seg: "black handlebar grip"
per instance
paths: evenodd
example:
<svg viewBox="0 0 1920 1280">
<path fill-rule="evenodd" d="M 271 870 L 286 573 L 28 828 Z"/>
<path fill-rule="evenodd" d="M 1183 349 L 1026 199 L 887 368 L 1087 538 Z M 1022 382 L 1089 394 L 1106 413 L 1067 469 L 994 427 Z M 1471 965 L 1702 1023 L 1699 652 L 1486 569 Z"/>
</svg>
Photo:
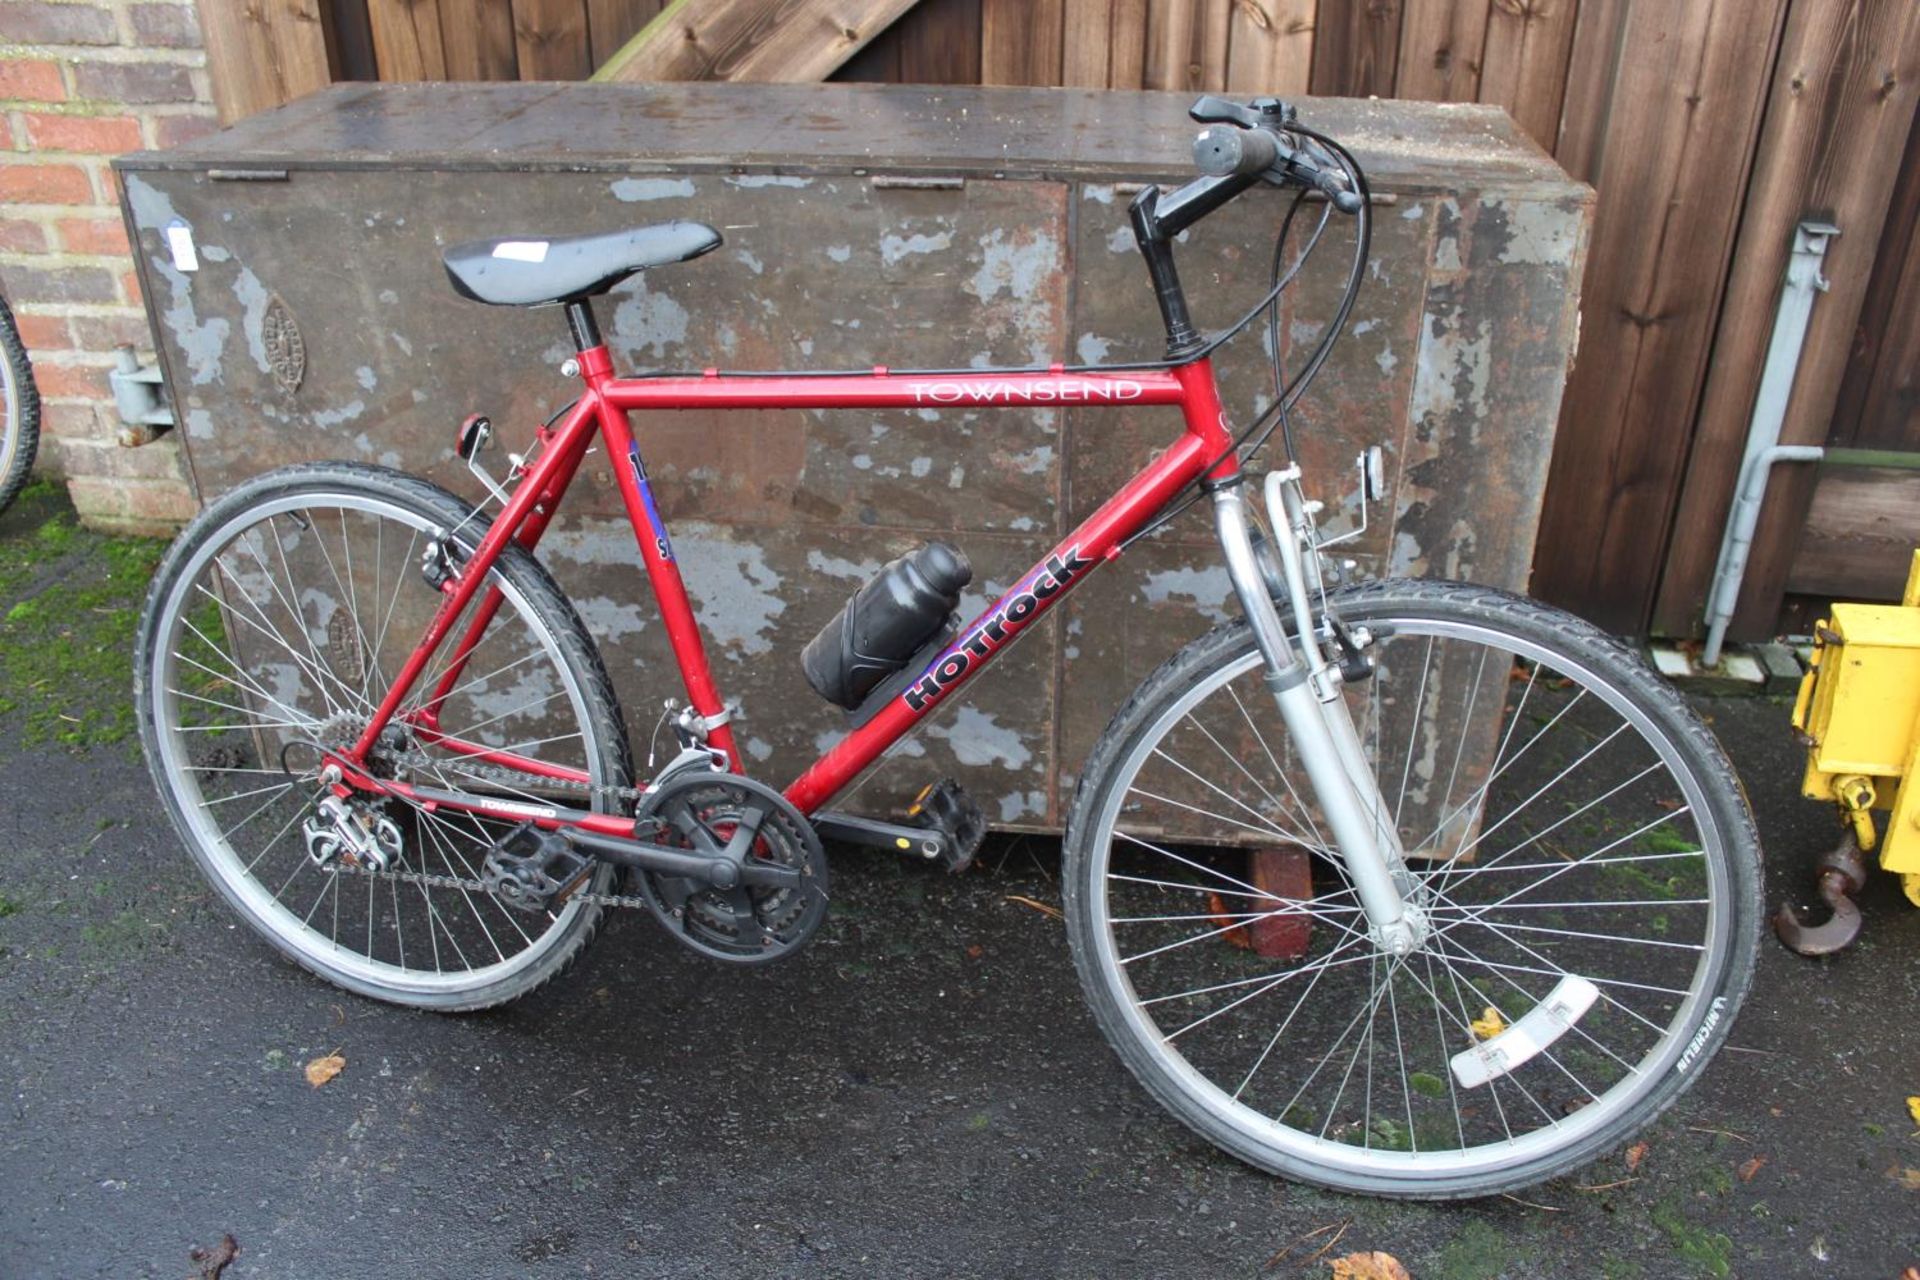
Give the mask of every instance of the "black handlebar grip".
<svg viewBox="0 0 1920 1280">
<path fill-rule="evenodd" d="M 1194 163 L 1201 173 L 1208 176 L 1250 175 L 1263 173 L 1274 166 L 1278 158 L 1278 143 L 1274 136 L 1265 130 L 1240 128 L 1230 124 L 1215 124 L 1197 134 L 1193 146 Z"/>
</svg>

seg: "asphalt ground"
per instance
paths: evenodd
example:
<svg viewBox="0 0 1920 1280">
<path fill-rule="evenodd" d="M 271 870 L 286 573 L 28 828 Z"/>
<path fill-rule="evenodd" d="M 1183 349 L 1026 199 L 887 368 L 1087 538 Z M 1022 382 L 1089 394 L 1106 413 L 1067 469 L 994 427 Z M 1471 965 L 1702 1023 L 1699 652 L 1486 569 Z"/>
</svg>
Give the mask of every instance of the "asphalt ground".
<svg viewBox="0 0 1920 1280">
<path fill-rule="evenodd" d="M 834 918 L 809 952 L 765 973 L 723 969 L 680 949 L 640 915 L 623 915 L 562 980 L 504 1010 L 449 1019 L 348 997 L 280 960 L 235 919 L 198 875 L 163 818 L 128 730 L 124 653 L 153 547 L 78 531 L 55 493 L 43 487 L 0 518 L 0 1246 L 0 1279 L 202 1275 L 188 1251 L 232 1235 L 241 1250 L 226 1279 L 548 1276 L 1326 1277 L 1331 1259 L 1362 1249 L 1390 1252 L 1419 1280 L 1507 1277 L 1895 1277 L 1920 1259 L 1920 1138 L 1904 1099 L 1920 1092 L 1920 918 L 1883 875 L 1864 894 L 1865 935 L 1840 958 L 1809 962 L 1765 943 L 1754 992 L 1721 1055 L 1630 1164 L 1626 1153 L 1516 1197 L 1429 1206 L 1346 1197 L 1272 1179 L 1219 1154 L 1160 1111 L 1127 1077 L 1084 1010 L 1058 920 L 1023 901 L 1059 902 L 1057 843 L 999 838 L 960 878 L 849 850 L 834 852 Z M 1805 891 L 1812 859 L 1838 835 L 1831 814 L 1796 795 L 1800 762 L 1782 702 L 1752 696 L 1701 701 L 1748 787 L 1766 844 L 1770 899 Z M 303 1077 L 306 1062 L 337 1051 L 347 1066 L 320 1089 Z"/>
</svg>

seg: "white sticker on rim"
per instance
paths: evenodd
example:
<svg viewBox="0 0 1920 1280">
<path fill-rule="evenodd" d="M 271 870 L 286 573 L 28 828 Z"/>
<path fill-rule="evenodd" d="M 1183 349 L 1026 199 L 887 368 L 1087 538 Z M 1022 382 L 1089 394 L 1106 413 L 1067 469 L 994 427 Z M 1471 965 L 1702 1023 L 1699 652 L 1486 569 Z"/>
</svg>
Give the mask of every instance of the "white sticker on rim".
<svg viewBox="0 0 1920 1280">
<path fill-rule="evenodd" d="M 533 263 L 543 263 L 549 250 L 549 241 L 502 241 L 494 247 L 491 256 L 497 259 L 505 259 Z"/>
<path fill-rule="evenodd" d="M 1450 1062 L 1452 1073 L 1462 1088 L 1475 1088 L 1508 1073 L 1535 1057 L 1573 1027 L 1599 997 L 1598 988 L 1589 980 L 1569 974 L 1534 1008 L 1497 1035 L 1454 1056 Z"/>
</svg>

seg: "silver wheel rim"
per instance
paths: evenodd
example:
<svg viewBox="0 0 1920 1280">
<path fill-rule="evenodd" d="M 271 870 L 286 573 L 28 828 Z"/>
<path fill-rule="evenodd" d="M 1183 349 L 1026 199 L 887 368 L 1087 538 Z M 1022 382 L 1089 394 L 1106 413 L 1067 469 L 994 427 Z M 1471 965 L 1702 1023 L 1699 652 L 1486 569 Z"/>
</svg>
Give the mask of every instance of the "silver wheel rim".
<svg viewBox="0 0 1920 1280">
<path fill-rule="evenodd" d="M 1494 1177 L 1576 1147 L 1632 1117 L 1686 1055 L 1730 934 L 1730 895 L 1723 839 L 1699 782 L 1676 748 L 1643 712 L 1589 666 L 1508 632 L 1449 620 L 1399 615 L 1392 618 L 1395 637 L 1430 636 L 1473 642 L 1540 663 L 1569 678 L 1619 716 L 1651 748 L 1694 817 L 1707 878 L 1706 928 L 1691 978 L 1662 1038 L 1634 1064 L 1636 1071 L 1589 1105 L 1553 1122 L 1507 1140 L 1451 1151 L 1394 1151 L 1311 1134 L 1251 1109 L 1190 1063 L 1146 1009 L 1122 958 L 1107 892 L 1115 842 L 1120 811 L 1143 766 L 1165 735 L 1197 706 L 1259 666 L 1258 654 L 1250 651 L 1204 678 L 1157 717 L 1115 767 L 1114 780 L 1094 821 L 1086 878 L 1090 943 L 1095 969 L 1136 1044 L 1145 1049 L 1162 1081 L 1240 1142 L 1279 1161 L 1348 1177 L 1415 1182 Z M 1381 629 L 1371 618 L 1353 618 Z"/>
<path fill-rule="evenodd" d="M 435 970 L 404 964 L 405 942 L 399 948 L 403 963 L 397 964 L 348 951 L 294 910 L 250 872 L 213 817 L 196 775 L 209 771 L 188 761 L 181 726 L 178 651 L 186 625 L 183 605 L 211 563 L 239 537 L 281 515 L 309 510 L 351 512 L 398 524 L 422 536 L 445 532 L 439 524 L 401 505 L 359 493 L 318 490 L 249 505 L 208 535 L 180 572 L 159 616 L 148 675 L 158 760 L 179 825 L 222 891 L 250 918 L 313 967 L 363 985 L 406 996 L 455 997 L 495 986 L 543 966 L 585 906 L 575 899 L 547 916 L 525 916 L 522 947 L 489 963 L 472 965 L 462 952 L 458 970 L 445 969 L 438 938 L 431 933 L 415 952 L 434 956 Z M 600 747 L 575 674 L 562 657 L 556 641 L 520 591 L 496 569 L 489 580 L 506 597 L 502 612 L 488 629 L 488 640 L 503 628 L 523 623 L 560 680 L 595 787 L 608 783 L 599 766 Z M 490 895 L 462 895 L 482 897 L 490 906 L 471 903 L 473 910 L 502 913 L 499 936 L 505 936 L 506 908 Z M 449 860 L 446 869 L 459 874 L 470 870 Z M 413 641 L 393 637 L 403 654 Z M 372 919 L 374 896 L 370 889 L 368 915 Z M 432 898 L 424 888 L 419 895 L 431 905 Z M 430 920 L 439 909 L 427 907 Z M 395 576 L 396 595 L 403 582 Z"/>
<path fill-rule="evenodd" d="M 0 484 L 4 484 L 11 474 L 20 440 L 20 391 L 14 365 L 14 352 L 0 353 L 0 406 L 4 412 L 4 418 L 0 418 Z"/>
</svg>

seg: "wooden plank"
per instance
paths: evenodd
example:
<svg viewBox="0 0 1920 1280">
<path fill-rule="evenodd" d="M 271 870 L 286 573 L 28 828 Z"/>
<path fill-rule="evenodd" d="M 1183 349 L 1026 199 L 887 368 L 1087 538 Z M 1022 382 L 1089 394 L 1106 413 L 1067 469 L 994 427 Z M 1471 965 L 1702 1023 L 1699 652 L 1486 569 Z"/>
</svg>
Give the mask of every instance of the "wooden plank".
<svg viewBox="0 0 1920 1280">
<path fill-rule="evenodd" d="M 1599 198 L 1583 297 L 1581 348 L 1565 394 L 1535 562 L 1534 594 L 1581 612 L 1612 632 L 1638 633 L 1647 621 L 1672 516 L 1719 305 L 1785 0 L 1707 0 L 1678 6 L 1646 0 L 1629 8 L 1598 177 Z"/>
<path fill-rule="evenodd" d="M 1392 97 L 1396 75 L 1403 0 L 1320 0 L 1316 24 L 1310 85 L 1312 93 L 1323 96 Z"/>
<path fill-rule="evenodd" d="M 1862 308 L 1862 317 L 1828 438 L 1837 445 L 1920 451 L 1920 113 L 1917 109 L 1875 261 L 1874 273 Z"/>
<path fill-rule="evenodd" d="M 438 0 L 369 0 L 369 16 L 381 80 L 394 82 L 447 79 L 447 72 L 442 38 Z"/>
<path fill-rule="evenodd" d="M 324 24 L 330 29 L 334 80 L 378 80 L 378 73 L 368 14 L 368 0 L 331 0 L 328 11 L 332 22 Z"/>
<path fill-rule="evenodd" d="M 495 0 L 438 0 L 441 8 L 442 44 L 447 79 L 454 80 L 512 80 L 520 78 L 512 8 Z"/>
<path fill-rule="evenodd" d="M 511 14 L 520 79 L 527 80 L 570 80 L 588 77 L 593 68 L 585 0 L 513 0 Z"/>
<path fill-rule="evenodd" d="M 1109 86 L 1116 89 L 1141 89 L 1145 83 L 1146 52 L 1149 11 L 1148 0 L 1116 0 L 1110 45 Z"/>
<path fill-rule="evenodd" d="M 261 0 L 249 5 L 209 4 L 197 6 L 217 109 L 222 123 L 231 123 L 262 110 L 277 106 L 331 83 L 333 76 L 319 0 Z"/>
<path fill-rule="evenodd" d="M 1064 0 L 982 0 L 981 83 L 988 85 L 1057 85 L 1061 83 L 1065 8 Z"/>
<path fill-rule="evenodd" d="M 1201 82 L 1195 87 L 1214 92 L 1224 91 L 1227 81 L 1233 0 L 1198 0 L 1200 41 L 1199 58 Z"/>
<path fill-rule="evenodd" d="M 719 80 L 802 83 L 823 80 L 914 4 L 912 0 L 672 0 L 648 25 L 590 77 L 597 81 Z"/>
<path fill-rule="evenodd" d="M 1632 0 L 1580 0 L 1557 141 L 1551 149 L 1563 167 L 1576 178 L 1592 184 L 1597 178 L 1601 155 L 1611 117 L 1619 60 L 1625 47 L 1625 24 Z"/>
<path fill-rule="evenodd" d="M 980 82 L 981 62 L 982 0 L 921 0 L 887 30 L 900 33 L 898 79 L 902 83 L 927 84 L 976 84 Z"/>
<path fill-rule="evenodd" d="M 663 0 L 586 0 L 591 59 L 596 67 L 605 62 L 660 12 Z"/>
<path fill-rule="evenodd" d="M 1062 69 L 1060 83 L 1067 86 L 1101 88 L 1108 87 L 1111 58 L 1112 26 L 1114 15 L 1114 0 L 1064 0 Z"/>
<path fill-rule="evenodd" d="M 1272 95 L 1294 97 L 1308 92 L 1313 52 L 1316 0 L 1234 0 L 1231 11 L 1226 87 L 1230 93 Z"/>
<path fill-rule="evenodd" d="M 1478 100 L 1505 106 L 1522 129 L 1549 150 L 1557 140 L 1570 53 L 1576 25 L 1577 0 L 1492 0 L 1488 13 Z"/>
<path fill-rule="evenodd" d="M 1654 621 L 1662 631 L 1678 633 L 1696 626 L 1717 556 L 1717 546 L 1736 479 L 1794 226 L 1817 211 L 1844 228 L 1829 249 L 1822 269 L 1832 286 L 1816 300 L 1781 436 L 1784 442 L 1824 444 L 1897 174 L 1887 157 L 1901 155 L 1920 93 L 1920 10 L 1909 0 L 1795 0 L 1788 16 L 1742 220 L 1721 322 L 1680 500 Z M 1810 493 L 1812 476 L 1778 472 L 1755 541 L 1732 634 L 1739 639 L 1771 631 Z"/>
<path fill-rule="evenodd" d="M 833 80 L 939 85 L 979 84 L 981 60 L 981 0 L 921 0 L 833 74 Z"/>
<path fill-rule="evenodd" d="M 1143 78 L 1145 87 L 1181 92 L 1225 90 L 1232 0 L 1188 0 L 1174 3 L 1153 3 L 1149 10 Z"/>
<path fill-rule="evenodd" d="M 1408 0 L 1403 18 L 1395 79 L 1396 97 L 1437 101 L 1478 102 L 1490 0 Z"/>
<path fill-rule="evenodd" d="M 1914 548 L 1920 544 L 1920 473 L 1905 470 L 1847 469 L 1820 470 L 1795 558 L 1784 582 L 1787 591 L 1836 599 L 1899 600 L 1904 586 Z"/>
</svg>

